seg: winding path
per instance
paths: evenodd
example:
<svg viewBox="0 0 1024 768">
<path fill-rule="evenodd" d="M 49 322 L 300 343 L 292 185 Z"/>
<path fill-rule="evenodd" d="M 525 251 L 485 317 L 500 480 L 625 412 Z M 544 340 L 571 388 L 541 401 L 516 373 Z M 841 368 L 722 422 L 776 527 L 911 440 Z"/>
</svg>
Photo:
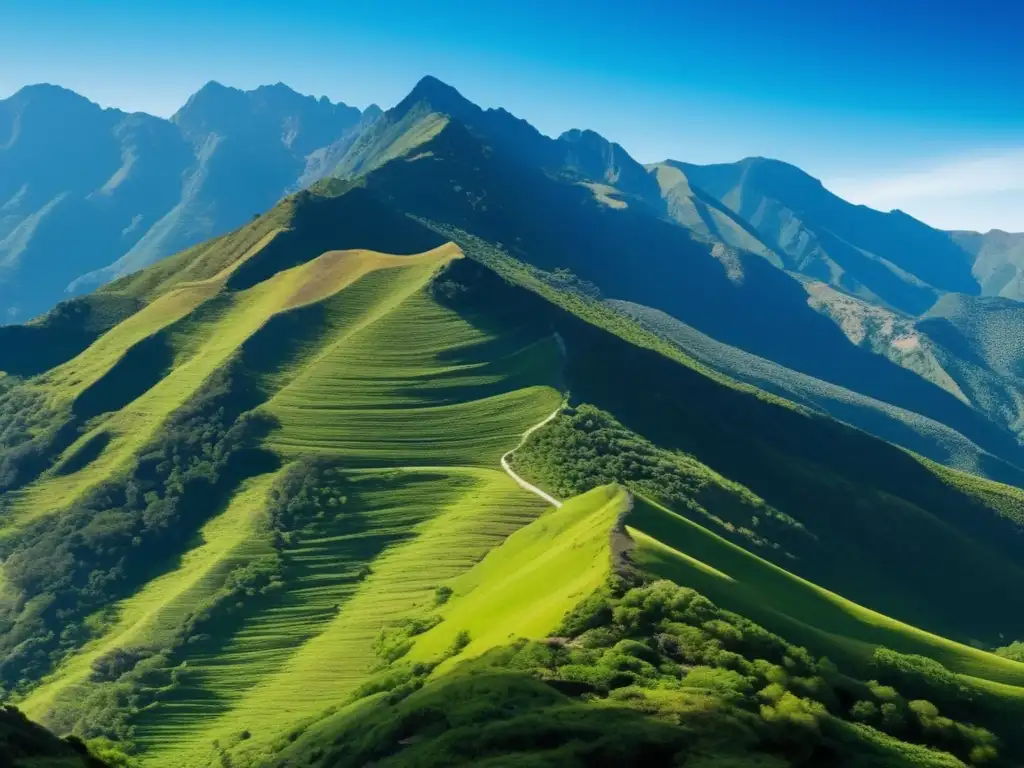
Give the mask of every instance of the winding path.
<svg viewBox="0 0 1024 768">
<path fill-rule="evenodd" d="M 500 462 L 502 468 L 519 486 L 543 499 L 557 508 L 562 507 L 562 502 L 526 480 L 516 473 L 511 467 L 509 459 L 513 453 L 524 445 L 527 440 L 533 433 L 547 424 L 557 417 L 567 403 L 563 402 L 560 406 L 544 419 L 524 432 L 518 444 L 501 457 Z M 554 335 L 563 356 L 566 356 L 566 348 L 561 335 L 556 332 Z"/>
<path fill-rule="evenodd" d="M 500 461 L 502 469 L 522 488 L 540 497 L 557 508 L 562 506 L 562 502 L 524 479 L 512 469 L 508 460 L 511 455 L 523 445 L 532 433 L 544 426 L 558 416 L 564 406 L 564 402 L 547 417 L 524 432 L 517 446 L 504 454 Z"/>
</svg>

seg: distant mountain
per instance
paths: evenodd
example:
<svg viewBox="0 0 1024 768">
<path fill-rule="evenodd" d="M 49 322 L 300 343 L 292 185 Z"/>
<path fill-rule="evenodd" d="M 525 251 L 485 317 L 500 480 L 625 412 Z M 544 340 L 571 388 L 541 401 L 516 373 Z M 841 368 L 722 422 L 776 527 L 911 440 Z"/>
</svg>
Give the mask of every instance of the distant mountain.
<svg viewBox="0 0 1024 768">
<path fill-rule="evenodd" d="M 951 294 L 944 297 L 916 323 L 916 327 L 928 341 L 944 368 L 976 408 L 985 412 L 995 421 L 1003 423 L 1019 435 L 1024 432 L 1024 307 L 1021 302 L 999 297 L 973 297 Z"/>
<path fill-rule="evenodd" d="M 666 165 L 679 171 L 689 182 L 714 198 L 752 227 L 761 241 L 782 258 L 784 268 L 834 286 L 854 295 L 913 315 L 929 309 L 942 291 L 976 295 L 981 292 L 972 272 L 972 258 L 945 234 L 901 212 L 886 213 L 848 203 L 825 189 L 819 181 L 790 164 L 763 158 L 749 158 L 737 163 L 702 166 L 673 162 L 654 166 L 654 172 Z"/>
<path fill-rule="evenodd" d="M 674 220 L 698 236 L 711 242 L 719 242 L 732 248 L 760 255 L 777 267 L 785 268 L 784 258 L 764 241 L 753 227 L 716 199 L 697 187 L 692 185 L 678 163 L 668 162 L 648 166 L 658 185 L 660 194 L 665 201 L 667 214 Z"/>
<path fill-rule="evenodd" d="M 1000 296 L 1016 300 L 1024 300 L 1024 278 L 1021 273 L 1024 268 L 1024 233 L 1010 233 L 999 230 L 992 230 L 984 234 L 967 231 L 954 231 L 949 233 L 952 240 L 971 255 L 974 259 L 973 272 L 980 285 L 982 296 Z"/>
<path fill-rule="evenodd" d="M 30 319 L 72 293 L 80 293 L 202 240 L 235 227 L 274 204 L 285 193 L 299 184 L 313 150 L 337 141 L 361 124 L 360 110 L 301 95 L 280 84 L 245 92 L 210 82 L 170 120 L 102 108 L 75 93 L 49 85 L 31 86 L 0 102 L 0 316 L 7 321 Z"/>
</svg>

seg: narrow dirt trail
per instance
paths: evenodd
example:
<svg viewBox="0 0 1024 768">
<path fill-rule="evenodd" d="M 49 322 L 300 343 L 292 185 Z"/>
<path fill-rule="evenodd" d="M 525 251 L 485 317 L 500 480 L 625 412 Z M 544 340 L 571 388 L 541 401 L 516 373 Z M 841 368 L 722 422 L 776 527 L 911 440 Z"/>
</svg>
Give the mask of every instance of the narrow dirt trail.
<svg viewBox="0 0 1024 768">
<path fill-rule="evenodd" d="M 523 446 L 532 433 L 546 425 L 559 415 L 564 406 L 564 402 L 545 419 L 531 427 L 523 434 L 517 446 L 504 454 L 501 458 L 500 463 L 502 468 L 519 486 L 543 499 L 556 507 L 562 507 L 562 502 L 526 480 L 516 473 L 510 466 L 509 459 L 514 452 Z"/>
<path fill-rule="evenodd" d="M 511 467 L 509 459 L 515 451 L 522 447 L 531 435 L 557 417 L 567 403 L 563 402 L 559 407 L 544 419 L 524 432 L 518 444 L 502 456 L 500 462 L 502 468 L 519 486 L 543 499 L 557 508 L 562 507 L 562 502 L 526 480 L 516 473 Z M 566 346 L 560 334 L 556 332 L 554 335 L 563 356 L 566 356 Z"/>
</svg>

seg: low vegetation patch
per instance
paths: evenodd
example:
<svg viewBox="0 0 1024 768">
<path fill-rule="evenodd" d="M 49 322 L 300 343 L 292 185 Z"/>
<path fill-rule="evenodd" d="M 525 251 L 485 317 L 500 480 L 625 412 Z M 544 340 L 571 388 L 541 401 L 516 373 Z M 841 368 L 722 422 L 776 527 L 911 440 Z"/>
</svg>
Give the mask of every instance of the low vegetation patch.
<svg viewBox="0 0 1024 768">
<path fill-rule="evenodd" d="M 770 633 L 747 619 L 722 610 L 694 590 L 663 581 L 633 586 L 615 578 L 571 612 L 553 636 L 543 641 L 520 641 L 470 661 L 410 692 L 410 669 L 394 674 L 390 690 L 383 675 L 371 692 L 385 694 L 370 707 L 350 707 L 309 728 L 293 743 L 280 745 L 278 765 L 358 766 L 367 764 L 444 766 L 529 760 L 531 765 L 678 764 L 692 760 L 702 765 L 814 766 L 827 765 L 918 766 L 1011 765 L 998 734 L 971 719 L 969 705 L 951 674 L 933 662 L 880 649 L 874 660 L 875 679 L 860 679 Z"/>
<path fill-rule="evenodd" d="M 546 428 L 534 434 L 513 458 L 517 470 L 561 498 L 573 497 L 605 483 L 622 482 L 640 493 L 681 510 L 697 514 L 708 525 L 724 535 L 739 539 L 756 548 L 767 548 L 786 552 L 814 539 L 799 522 L 772 507 L 743 487 L 720 476 L 687 454 L 661 448 L 627 429 L 610 414 L 588 404 L 568 408 Z"/>
</svg>

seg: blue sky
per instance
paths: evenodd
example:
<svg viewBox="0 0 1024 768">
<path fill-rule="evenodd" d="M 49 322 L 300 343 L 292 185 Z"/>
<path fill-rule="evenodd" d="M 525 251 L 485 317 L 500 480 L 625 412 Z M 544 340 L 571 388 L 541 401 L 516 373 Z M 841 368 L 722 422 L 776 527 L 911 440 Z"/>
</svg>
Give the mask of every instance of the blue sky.
<svg viewBox="0 0 1024 768">
<path fill-rule="evenodd" d="M 169 3 L 0 0 L 0 98 L 31 82 L 54 82 L 74 89 L 105 106 L 169 115 L 210 78 L 245 89 L 280 80 L 300 91 L 361 106 L 395 104 L 423 74 L 435 74 L 483 106 L 503 106 L 555 136 L 570 127 L 589 127 L 620 143 L 642 162 L 673 158 L 696 162 L 727 162 L 751 155 L 771 156 L 797 164 L 849 199 L 885 209 L 897 207 L 941 227 L 1024 230 L 1024 4 L 1017 0 L 832 0 L 607 2 L 391 0 L 385 3 L 314 0 L 228 2 L 184 0 Z"/>
</svg>

